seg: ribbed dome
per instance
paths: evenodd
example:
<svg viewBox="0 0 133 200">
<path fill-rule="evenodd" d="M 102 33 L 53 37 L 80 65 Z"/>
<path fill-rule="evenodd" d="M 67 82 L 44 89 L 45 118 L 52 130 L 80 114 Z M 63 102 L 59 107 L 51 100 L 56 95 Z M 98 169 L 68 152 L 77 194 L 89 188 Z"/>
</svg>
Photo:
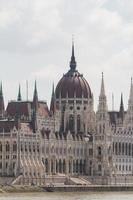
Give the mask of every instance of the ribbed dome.
<svg viewBox="0 0 133 200">
<path fill-rule="evenodd" d="M 74 53 L 74 44 L 72 47 L 72 54 L 70 64 L 70 69 L 61 79 L 58 83 L 55 92 L 56 98 L 59 98 L 61 94 L 61 98 L 66 98 L 68 95 L 68 98 L 75 98 L 73 97 L 79 98 L 83 98 L 81 97 L 87 98 L 91 98 L 92 96 L 90 88 L 88 83 L 85 79 L 82 74 L 79 73 L 76 69 L 76 63 Z"/>
</svg>

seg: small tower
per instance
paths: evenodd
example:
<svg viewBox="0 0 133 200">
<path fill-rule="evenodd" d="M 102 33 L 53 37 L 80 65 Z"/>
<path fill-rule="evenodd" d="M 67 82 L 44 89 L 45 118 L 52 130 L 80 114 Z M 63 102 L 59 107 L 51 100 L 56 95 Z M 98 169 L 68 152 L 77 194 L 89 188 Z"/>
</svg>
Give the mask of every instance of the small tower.
<svg viewBox="0 0 133 200">
<path fill-rule="evenodd" d="M 2 87 L 2 83 L 1 81 L 0 90 L 0 119 L 3 119 L 5 115 L 5 109 L 4 102 L 3 91 Z"/>
<path fill-rule="evenodd" d="M 19 88 L 17 101 L 22 101 L 21 90 L 20 84 L 19 83 Z"/>
<path fill-rule="evenodd" d="M 131 128 L 132 126 L 133 128 L 133 108 L 132 110 L 133 106 L 133 86 L 132 77 L 131 79 L 130 94 L 129 93 L 128 107 L 124 122 L 125 124 L 125 126 L 127 126 Z"/>
<path fill-rule="evenodd" d="M 37 85 L 35 80 L 34 94 L 33 97 L 33 114 L 32 119 L 33 131 L 35 134 L 38 128 L 37 125 L 37 119 L 38 105 L 38 98 Z"/>
<path fill-rule="evenodd" d="M 104 77 L 102 72 L 101 88 L 99 98 L 99 102 L 97 114 L 97 118 L 98 122 L 99 120 L 103 122 L 106 118 L 108 109 L 107 106 L 107 102 L 105 92 L 104 81 Z"/>
<path fill-rule="evenodd" d="M 96 113 L 96 130 L 94 142 L 94 156 L 95 154 L 94 174 L 100 176 L 109 176 L 110 172 L 110 164 L 111 146 L 111 140 L 109 139 L 111 135 L 110 136 L 109 120 L 108 110 L 107 105 L 107 101 L 105 92 L 104 81 L 103 73 L 102 72 L 101 88 L 99 98 L 99 102 L 98 109 Z"/>
<path fill-rule="evenodd" d="M 123 94 L 121 92 L 121 99 L 119 113 L 119 117 L 123 123 L 124 117 L 124 107 L 123 98 Z"/>
<path fill-rule="evenodd" d="M 51 98 L 50 109 L 51 116 L 52 115 L 54 115 L 55 111 L 55 98 L 54 87 L 54 83 L 53 85 Z"/>
<path fill-rule="evenodd" d="M 38 106 L 38 97 L 37 86 L 36 79 L 35 81 L 34 91 L 33 100 L 33 109 L 36 113 L 37 112 Z"/>
</svg>

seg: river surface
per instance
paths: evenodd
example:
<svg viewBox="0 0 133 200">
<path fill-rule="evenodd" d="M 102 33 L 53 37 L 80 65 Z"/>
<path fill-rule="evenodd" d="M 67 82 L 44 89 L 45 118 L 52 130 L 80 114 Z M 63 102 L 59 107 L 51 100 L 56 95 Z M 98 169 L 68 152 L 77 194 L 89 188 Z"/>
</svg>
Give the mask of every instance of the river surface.
<svg viewBox="0 0 133 200">
<path fill-rule="evenodd" d="M 133 192 L 104 192 L 98 193 L 100 192 L 95 193 L 87 192 L 83 193 L 76 192 L 78 193 L 57 193 L 53 192 L 54 193 L 25 193 L 11 194 L 13 193 L 7 194 L 0 194 L 0 200 L 133 200 Z"/>
</svg>

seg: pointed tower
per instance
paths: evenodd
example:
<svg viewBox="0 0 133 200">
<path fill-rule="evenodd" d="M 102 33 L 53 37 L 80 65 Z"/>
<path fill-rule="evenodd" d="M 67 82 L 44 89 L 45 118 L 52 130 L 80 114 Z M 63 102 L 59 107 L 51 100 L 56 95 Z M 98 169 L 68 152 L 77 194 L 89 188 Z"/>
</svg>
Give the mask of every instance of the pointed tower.
<svg viewBox="0 0 133 200">
<path fill-rule="evenodd" d="M 21 88 L 19 83 L 19 88 L 17 101 L 22 101 L 21 92 Z"/>
<path fill-rule="evenodd" d="M 54 85 L 53 83 L 52 96 L 51 97 L 50 110 L 51 115 L 54 115 L 55 111 L 55 94 L 54 89 Z"/>
<path fill-rule="evenodd" d="M 1 81 L 0 90 L 0 119 L 3 119 L 5 115 L 5 109 L 4 102 L 3 91 L 2 87 L 2 83 Z"/>
<path fill-rule="evenodd" d="M 71 71 L 75 71 L 76 69 L 76 64 L 74 52 L 74 40 L 72 40 L 72 52 L 70 64 L 70 69 Z"/>
<path fill-rule="evenodd" d="M 103 114 L 106 114 L 108 109 L 107 108 L 107 102 L 105 93 L 104 80 L 103 72 L 102 71 L 102 75 L 101 88 L 99 98 L 98 113 L 102 114 L 102 120 L 104 116 Z"/>
<path fill-rule="evenodd" d="M 37 117 L 38 105 L 38 99 L 37 84 L 35 80 L 34 94 L 33 97 L 33 114 L 32 121 L 33 131 L 35 134 L 38 128 L 37 123 L 38 125 L 37 121 Z"/>
<path fill-rule="evenodd" d="M 33 100 L 33 110 L 36 111 L 37 111 L 38 107 L 38 97 L 37 86 L 36 79 L 35 81 L 34 91 Z"/>
<path fill-rule="evenodd" d="M 122 121 L 123 123 L 124 117 L 124 107 L 123 98 L 123 94 L 121 92 L 121 99 L 119 113 L 119 117 Z"/>
<path fill-rule="evenodd" d="M 110 137 L 111 137 L 109 126 L 109 118 L 107 105 L 107 101 L 105 92 L 104 81 L 104 77 L 102 72 L 101 89 L 100 88 L 99 102 L 98 109 L 96 113 L 96 130 L 94 142 L 94 156 L 96 159 L 95 158 L 94 170 L 95 175 L 102 176 L 108 176 L 110 173 L 110 169 L 109 156 L 110 156 L 108 152 L 110 151 L 111 147 L 111 141 Z"/>
<path fill-rule="evenodd" d="M 125 119 L 125 126 L 127 126 L 131 128 L 132 126 L 133 128 L 133 82 L 131 77 L 131 79 L 130 94 L 129 95 L 128 106 L 127 113 Z"/>
</svg>

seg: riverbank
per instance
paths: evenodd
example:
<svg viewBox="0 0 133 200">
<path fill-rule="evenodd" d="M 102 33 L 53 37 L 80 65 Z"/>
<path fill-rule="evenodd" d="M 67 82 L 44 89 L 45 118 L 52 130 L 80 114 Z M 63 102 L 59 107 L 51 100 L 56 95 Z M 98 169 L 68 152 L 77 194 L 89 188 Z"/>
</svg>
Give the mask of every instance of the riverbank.
<svg viewBox="0 0 133 200">
<path fill-rule="evenodd" d="M 49 190 L 48 191 L 48 187 L 42 186 L 43 187 L 37 186 L 1 186 L 0 189 L 0 193 L 32 193 L 52 191 L 53 192 L 114 192 L 129 191 L 129 192 L 133 191 L 133 186 L 126 186 L 110 185 L 112 186 L 106 185 L 84 185 L 86 186 L 78 185 L 66 185 L 64 186 L 57 186 L 51 187 L 51 191 L 49 187 Z"/>
</svg>

